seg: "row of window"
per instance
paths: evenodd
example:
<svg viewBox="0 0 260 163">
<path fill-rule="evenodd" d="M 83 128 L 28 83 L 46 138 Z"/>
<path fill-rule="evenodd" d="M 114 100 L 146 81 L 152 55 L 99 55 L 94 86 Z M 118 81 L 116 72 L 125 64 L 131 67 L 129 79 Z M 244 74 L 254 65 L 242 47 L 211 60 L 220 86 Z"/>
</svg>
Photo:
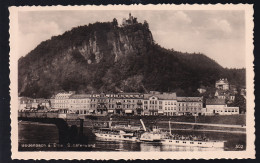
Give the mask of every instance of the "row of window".
<svg viewBox="0 0 260 163">
<path fill-rule="evenodd" d="M 197 106 L 201 106 L 201 102 L 197 103 L 179 103 L 178 106 L 194 106 L 192 105 Z"/>
</svg>

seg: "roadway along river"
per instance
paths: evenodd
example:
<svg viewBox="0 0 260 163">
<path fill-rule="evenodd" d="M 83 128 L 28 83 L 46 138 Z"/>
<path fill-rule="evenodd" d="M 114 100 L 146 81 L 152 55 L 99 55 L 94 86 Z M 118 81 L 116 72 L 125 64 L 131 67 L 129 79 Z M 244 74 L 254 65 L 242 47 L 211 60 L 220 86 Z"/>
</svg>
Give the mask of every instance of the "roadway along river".
<svg viewBox="0 0 260 163">
<path fill-rule="evenodd" d="M 167 145 L 162 145 L 158 143 L 150 143 L 118 141 L 111 141 L 98 139 L 93 135 L 91 131 L 88 127 L 84 127 L 84 134 L 88 137 L 88 141 L 91 146 L 93 146 L 92 151 L 204 151 L 209 150 L 213 151 L 218 150 L 225 150 L 229 151 L 236 150 L 245 150 L 246 144 L 246 134 L 238 133 L 231 133 L 211 132 L 207 132 L 187 130 L 185 131 L 177 130 L 172 132 L 182 135 L 188 135 L 192 134 L 198 136 L 204 136 L 204 135 L 210 139 L 215 140 L 226 140 L 225 147 L 224 149 L 205 148 L 191 147 L 186 147 Z M 26 144 L 41 144 L 58 143 L 58 131 L 56 125 L 45 124 L 33 122 L 27 122 L 21 121 L 23 122 L 19 122 L 19 150 L 24 151 L 49 151 L 62 150 L 54 147 L 46 148 L 31 148 L 21 147 L 21 145 Z"/>
</svg>

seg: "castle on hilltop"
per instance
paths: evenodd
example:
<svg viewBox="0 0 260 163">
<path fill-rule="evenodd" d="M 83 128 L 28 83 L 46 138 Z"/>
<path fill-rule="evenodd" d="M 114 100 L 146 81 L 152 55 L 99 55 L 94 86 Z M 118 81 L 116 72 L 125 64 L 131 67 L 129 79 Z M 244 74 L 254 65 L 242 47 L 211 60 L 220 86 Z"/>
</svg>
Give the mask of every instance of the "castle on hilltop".
<svg viewBox="0 0 260 163">
<path fill-rule="evenodd" d="M 129 14 L 129 18 L 128 19 L 124 18 L 123 17 L 122 26 L 132 25 L 138 23 L 137 20 L 137 18 L 132 16 L 130 12 Z"/>
</svg>

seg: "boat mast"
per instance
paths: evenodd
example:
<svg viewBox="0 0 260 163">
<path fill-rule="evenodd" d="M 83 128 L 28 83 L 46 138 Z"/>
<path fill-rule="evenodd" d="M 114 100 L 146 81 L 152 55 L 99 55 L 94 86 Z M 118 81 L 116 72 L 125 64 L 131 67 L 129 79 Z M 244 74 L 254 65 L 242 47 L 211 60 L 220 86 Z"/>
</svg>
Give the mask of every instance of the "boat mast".
<svg viewBox="0 0 260 163">
<path fill-rule="evenodd" d="M 143 121 L 142 120 L 141 118 L 140 121 L 143 127 L 144 131 L 147 131 Z"/>
</svg>

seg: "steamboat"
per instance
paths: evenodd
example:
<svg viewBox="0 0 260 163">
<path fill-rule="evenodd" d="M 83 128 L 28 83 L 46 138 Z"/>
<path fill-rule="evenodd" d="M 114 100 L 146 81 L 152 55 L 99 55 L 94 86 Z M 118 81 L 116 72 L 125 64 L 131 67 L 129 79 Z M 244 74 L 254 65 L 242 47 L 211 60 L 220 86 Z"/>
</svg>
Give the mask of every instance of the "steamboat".
<svg viewBox="0 0 260 163">
<path fill-rule="evenodd" d="M 153 126 L 152 130 L 147 129 L 144 124 L 144 123 L 141 118 L 140 120 L 140 121 L 142 125 L 142 129 L 141 127 L 121 126 L 123 125 L 117 126 L 111 126 L 111 120 L 109 123 L 109 127 L 105 128 L 94 129 L 93 132 L 94 133 L 96 137 L 105 139 L 118 140 L 130 141 L 139 142 L 157 142 L 163 145 L 184 146 L 196 147 L 211 148 L 224 148 L 224 145 L 225 141 L 222 141 L 210 140 L 205 137 L 203 137 L 203 138 L 190 135 L 191 136 L 185 136 L 171 133 L 171 125 L 169 120 L 169 132 L 165 131 L 163 131 L 156 126 Z"/>
<path fill-rule="evenodd" d="M 181 136 L 176 134 L 172 134 L 171 132 L 171 128 L 170 121 L 169 122 L 169 133 L 165 135 L 163 139 L 161 139 L 161 143 L 163 144 L 179 146 L 191 146 L 196 147 L 213 148 L 224 148 L 224 145 L 225 141 L 222 141 L 210 140 L 205 137 L 202 138 L 194 136 Z"/>
<path fill-rule="evenodd" d="M 140 141 L 149 142 L 160 142 L 164 135 L 164 134 L 157 126 L 153 126 L 153 129 L 150 131 L 147 130 L 141 118 L 140 121 L 143 127 L 144 131 L 141 135 L 140 137 Z"/>
<path fill-rule="evenodd" d="M 131 127 L 130 125 L 126 126 L 121 126 L 123 125 L 117 126 L 112 126 L 111 123 L 112 123 L 110 120 L 109 125 L 107 128 L 104 128 L 94 129 L 93 132 L 94 133 L 96 137 L 104 139 L 118 140 L 131 141 L 137 142 L 139 141 L 140 133 L 141 129 L 137 127 Z"/>
</svg>

